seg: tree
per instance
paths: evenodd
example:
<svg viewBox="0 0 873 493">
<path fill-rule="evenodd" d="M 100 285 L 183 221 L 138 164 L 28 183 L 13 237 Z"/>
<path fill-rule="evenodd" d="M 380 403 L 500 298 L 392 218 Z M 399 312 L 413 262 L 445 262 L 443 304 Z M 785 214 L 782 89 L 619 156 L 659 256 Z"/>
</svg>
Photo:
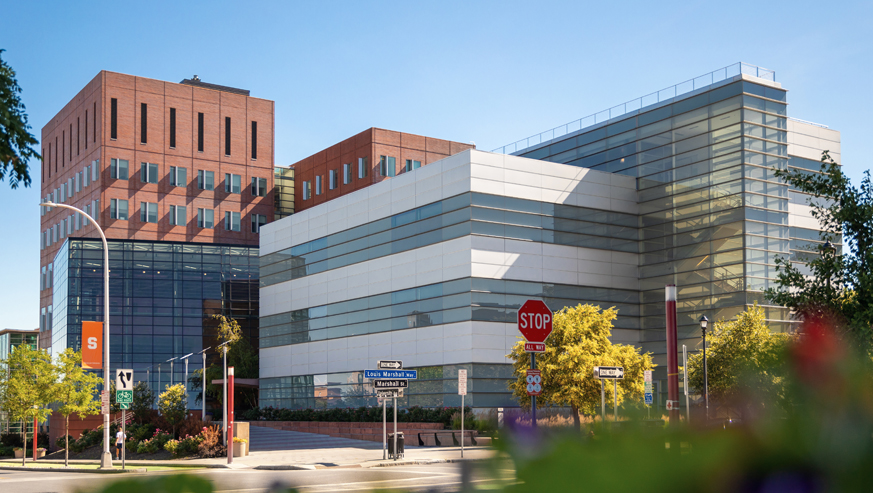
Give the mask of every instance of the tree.
<svg viewBox="0 0 873 493">
<path fill-rule="evenodd" d="M 707 370 L 710 399 L 720 402 L 735 409 L 742 415 L 747 405 L 754 402 L 758 405 L 779 400 L 783 392 L 783 366 L 779 363 L 782 352 L 787 346 L 788 338 L 785 334 L 772 333 L 767 325 L 763 308 L 756 305 L 737 315 L 736 320 L 716 322 L 707 338 Z M 689 385 L 702 393 L 704 387 L 703 353 L 688 356 Z"/>
<path fill-rule="evenodd" d="M 34 349 L 27 345 L 21 345 L 15 347 L 4 363 L 9 375 L 0 382 L 0 405 L 6 412 L 10 420 L 17 420 L 22 421 L 22 428 L 24 448 L 27 449 L 26 432 L 26 424 L 35 418 L 39 421 L 45 421 L 52 412 L 47 406 L 55 401 L 56 385 L 56 370 L 47 351 Z M 23 454 L 22 465 L 25 463 Z"/>
<path fill-rule="evenodd" d="M 859 189 L 854 186 L 825 150 L 822 155 L 821 174 L 793 169 L 776 171 L 776 175 L 798 190 L 812 195 L 810 202 L 812 213 L 824 230 L 820 239 L 834 241 L 842 234 L 844 252 L 840 253 L 826 251 L 820 246 L 813 252 L 819 254 L 805 263 L 812 275 L 805 275 L 786 258 L 776 258 L 778 289 L 768 289 L 766 295 L 773 303 L 791 308 L 801 319 L 836 318 L 848 333 L 867 349 L 873 347 L 873 183 L 868 169 Z"/>
<path fill-rule="evenodd" d="M 133 388 L 133 401 L 130 406 L 130 409 L 137 421 L 141 424 L 148 418 L 154 404 L 155 399 L 155 395 L 146 382 L 139 381 Z"/>
<path fill-rule="evenodd" d="M 30 128 L 25 106 L 21 101 L 19 95 L 22 91 L 16 79 L 16 72 L 1 58 L 4 50 L 0 49 L 0 182 L 8 175 L 11 189 L 16 189 L 21 182 L 28 188 L 32 182 L 29 175 L 28 162 L 30 158 L 42 159 L 40 155 L 31 147 L 38 143 L 35 137 L 29 132 Z"/>
<path fill-rule="evenodd" d="M 609 339 L 617 311 L 614 307 L 607 310 L 601 310 L 597 305 L 580 305 L 573 308 L 566 307 L 554 314 L 553 331 L 546 343 L 546 352 L 537 355 L 537 366 L 541 371 L 543 382 L 543 392 L 537 401 L 544 404 L 560 406 L 569 405 L 572 409 L 575 428 L 580 429 L 579 413 L 595 415 L 601 403 L 601 384 L 593 375 L 593 367 L 598 366 L 623 366 L 625 370 L 624 379 L 619 381 L 617 397 L 620 403 L 626 398 L 642 399 L 644 388 L 643 372 L 654 367 L 650 353 L 640 354 L 639 349 L 632 346 L 611 343 Z M 523 351 L 524 341 L 520 340 L 513 348 L 509 357 L 514 360 L 513 369 L 516 379 L 509 384 L 510 389 L 523 407 L 530 407 L 530 398 L 527 394 L 525 378 L 531 357 Z M 607 398 L 612 400 L 613 386 L 606 385 Z"/>
<path fill-rule="evenodd" d="M 163 416 L 172 427 L 173 435 L 174 439 L 177 425 L 181 423 L 185 418 L 187 414 L 187 398 L 185 385 L 180 383 L 172 386 L 167 386 L 166 390 L 160 394 L 158 401 L 159 410 Z"/>
<path fill-rule="evenodd" d="M 101 406 L 100 401 L 94 398 L 98 385 L 103 381 L 96 373 L 85 371 L 82 367 L 82 356 L 81 351 L 76 351 L 67 347 L 59 356 L 56 368 L 59 378 L 56 388 L 56 396 L 58 403 L 57 410 L 64 418 L 65 452 L 65 465 L 68 465 L 69 445 L 68 441 L 69 429 L 69 416 L 75 412 L 82 420 L 89 415 L 99 414 Z"/>
</svg>

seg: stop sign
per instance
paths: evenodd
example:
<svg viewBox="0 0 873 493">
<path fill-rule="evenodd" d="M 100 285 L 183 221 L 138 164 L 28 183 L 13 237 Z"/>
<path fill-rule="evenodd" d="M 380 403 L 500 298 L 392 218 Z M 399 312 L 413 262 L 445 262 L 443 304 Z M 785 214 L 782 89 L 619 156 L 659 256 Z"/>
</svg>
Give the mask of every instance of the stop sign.
<svg viewBox="0 0 873 493">
<path fill-rule="evenodd" d="M 527 341 L 533 343 L 544 343 L 553 330 L 552 320 L 553 316 L 552 312 L 542 300 L 527 300 L 519 309 L 517 314 L 518 322 L 518 328 Z"/>
</svg>

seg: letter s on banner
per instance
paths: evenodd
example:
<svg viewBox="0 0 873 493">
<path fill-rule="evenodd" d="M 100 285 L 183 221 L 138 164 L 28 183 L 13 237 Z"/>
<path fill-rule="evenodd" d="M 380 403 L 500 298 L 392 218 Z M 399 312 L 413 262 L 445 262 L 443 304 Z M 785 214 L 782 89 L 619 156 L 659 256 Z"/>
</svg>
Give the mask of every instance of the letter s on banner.
<svg viewBox="0 0 873 493">
<path fill-rule="evenodd" d="M 85 321 L 82 327 L 82 339 L 83 343 L 81 348 L 82 354 L 82 366 L 86 369 L 102 369 L 103 343 L 103 322 Z"/>
</svg>

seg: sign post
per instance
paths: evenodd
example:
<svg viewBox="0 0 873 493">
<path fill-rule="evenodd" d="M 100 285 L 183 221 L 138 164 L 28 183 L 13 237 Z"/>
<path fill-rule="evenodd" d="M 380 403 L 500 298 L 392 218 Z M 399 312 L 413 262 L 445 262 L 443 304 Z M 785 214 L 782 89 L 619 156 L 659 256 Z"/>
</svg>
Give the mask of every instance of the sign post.
<svg viewBox="0 0 873 493">
<path fill-rule="evenodd" d="M 541 300 L 528 299 L 517 311 L 517 323 L 518 329 L 527 341 L 524 346 L 524 350 L 531 353 L 531 370 L 536 370 L 536 352 L 545 352 L 545 341 L 553 330 L 553 314 L 546 304 Z M 532 428 L 536 428 L 537 424 L 536 409 L 536 397 L 541 394 L 542 388 L 541 382 L 536 383 L 541 387 L 538 393 L 531 393 L 530 381 L 528 383 L 528 393 L 531 397 Z"/>
<path fill-rule="evenodd" d="M 650 414 L 650 410 L 649 406 L 653 405 L 652 371 L 647 369 L 644 373 L 644 391 L 645 403 L 647 407 L 648 414 Z"/>
<path fill-rule="evenodd" d="M 383 460 L 387 460 L 387 425 L 386 420 L 387 404 L 387 398 L 382 398 L 383 410 Z"/>
<path fill-rule="evenodd" d="M 465 410 L 464 401 L 467 390 L 467 369 L 460 369 L 458 372 L 458 392 L 461 397 L 461 458 L 463 458 L 465 437 L 464 431 Z"/>
<path fill-rule="evenodd" d="M 594 377 L 600 379 L 601 379 L 602 391 L 602 406 L 605 419 L 605 394 L 603 388 L 603 379 L 612 379 L 614 383 L 614 422 L 617 422 L 617 415 L 618 411 L 617 404 L 617 380 L 624 378 L 624 367 L 594 367 Z"/>
<path fill-rule="evenodd" d="M 397 398 L 402 396 L 402 388 L 408 388 L 408 380 L 417 378 L 417 370 L 403 370 L 402 360 L 378 360 L 376 370 L 364 370 L 364 378 L 373 379 L 374 388 L 377 392 L 377 396 L 383 399 L 383 460 L 387 459 L 386 399 L 392 398 L 394 407 L 394 435 L 393 442 L 394 460 L 396 461 L 399 456 L 397 448 Z"/>
<path fill-rule="evenodd" d="M 126 412 L 133 400 L 133 369 L 117 369 L 115 381 L 116 385 L 116 401 L 122 411 L 122 449 L 121 453 L 122 469 L 126 468 Z"/>
</svg>

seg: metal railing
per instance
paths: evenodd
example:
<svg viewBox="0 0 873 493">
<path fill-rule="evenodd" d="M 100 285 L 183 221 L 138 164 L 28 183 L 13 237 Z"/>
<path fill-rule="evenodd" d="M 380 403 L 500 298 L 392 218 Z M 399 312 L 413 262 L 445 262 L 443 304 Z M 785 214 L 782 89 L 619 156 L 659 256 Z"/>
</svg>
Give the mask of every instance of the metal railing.
<svg viewBox="0 0 873 493">
<path fill-rule="evenodd" d="M 659 103 L 733 77 L 744 74 L 775 82 L 775 71 L 742 62 L 738 62 L 706 74 L 655 92 L 560 126 L 493 150 L 496 153 L 510 154 L 571 133 L 582 129 L 641 109 L 650 105 Z"/>
<path fill-rule="evenodd" d="M 815 126 L 827 129 L 830 128 L 826 125 L 817 123 L 792 117 L 788 117 L 789 120 L 791 120 L 806 124 Z"/>
</svg>

